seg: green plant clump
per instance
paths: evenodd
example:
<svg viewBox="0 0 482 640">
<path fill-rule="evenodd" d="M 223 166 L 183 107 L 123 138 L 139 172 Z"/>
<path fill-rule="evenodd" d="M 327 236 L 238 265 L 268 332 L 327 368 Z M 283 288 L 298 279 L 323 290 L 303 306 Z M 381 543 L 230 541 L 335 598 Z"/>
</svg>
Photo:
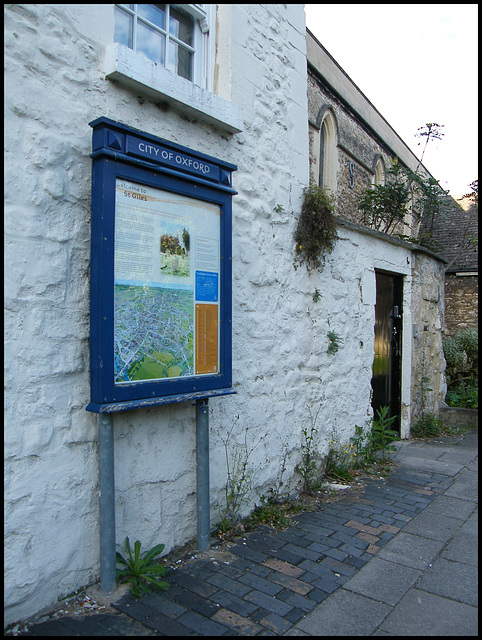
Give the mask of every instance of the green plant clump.
<svg viewBox="0 0 482 640">
<path fill-rule="evenodd" d="M 391 428 L 396 416 L 388 417 L 389 407 L 383 405 L 377 412 L 377 417 L 373 419 L 373 423 L 370 436 L 372 451 L 381 453 L 381 461 L 386 460 L 388 451 L 396 451 L 396 447 L 392 443 L 392 442 L 401 440 L 397 431 Z"/>
<path fill-rule="evenodd" d="M 465 408 L 478 409 L 478 382 L 471 383 L 460 382 L 457 386 L 451 389 L 448 389 L 445 401 L 448 406 Z"/>
<path fill-rule="evenodd" d="M 438 419 L 433 413 L 425 413 L 415 425 L 412 430 L 414 436 L 421 438 L 430 438 L 439 436 L 446 430 L 442 420 Z"/>
<path fill-rule="evenodd" d="M 116 562 L 123 567 L 116 570 L 116 578 L 119 583 L 131 582 L 131 592 L 139 597 L 145 593 L 149 593 L 152 591 L 151 586 L 161 590 L 167 590 L 170 585 L 166 582 L 158 579 L 169 572 L 169 568 L 155 562 L 154 559 L 161 554 L 165 545 L 161 544 L 157 545 L 150 550 L 140 555 L 141 542 L 138 539 L 134 544 L 134 556 L 131 550 L 128 537 L 126 537 L 125 546 L 128 555 L 125 559 L 120 552 L 116 552 Z"/>
<path fill-rule="evenodd" d="M 410 188 L 406 183 L 404 171 L 402 166 L 396 160 L 392 166 L 387 171 L 387 180 L 386 184 L 378 184 L 365 191 L 359 200 L 358 207 L 363 216 L 363 224 L 386 233 L 391 232 L 396 224 L 403 221 L 404 217 L 408 212 L 408 204 L 410 200 Z"/>
<path fill-rule="evenodd" d="M 333 355 L 337 352 L 345 340 L 335 333 L 337 332 L 330 331 L 332 332 L 328 332 L 327 336 L 330 342 L 327 349 L 327 353 Z"/>
<path fill-rule="evenodd" d="M 243 524 L 247 530 L 260 524 L 264 524 L 279 529 L 284 529 L 291 525 L 292 521 L 287 515 L 298 511 L 302 508 L 291 500 L 286 499 L 276 498 L 274 494 L 274 490 L 270 489 L 267 495 L 261 496 L 261 504 L 255 506 L 251 514 L 243 520 Z"/>
<path fill-rule="evenodd" d="M 446 375 L 448 384 L 452 385 L 464 380 L 474 380 L 478 378 L 478 329 L 472 328 L 457 331 L 453 337 L 446 338 L 443 342 L 443 347 L 446 364 Z"/>
<path fill-rule="evenodd" d="M 294 469 L 301 477 L 302 484 L 301 489 L 304 494 L 312 495 L 322 487 L 321 475 L 318 466 L 320 462 L 320 456 L 315 447 L 314 441 L 317 430 L 315 426 L 321 407 L 321 405 L 314 418 L 309 407 L 308 412 L 310 416 L 311 425 L 310 429 L 306 428 L 301 430 L 303 435 L 303 442 L 301 448 L 302 457 L 301 461 Z"/>
<path fill-rule="evenodd" d="M 326 191 L 312 182 L 309 187 L 304 189 L 304 198 L 296 231 L 294 236 L 296 261 L 300 264 L 305 263 L 309 271 L 323 268 L 327 254 L 332 252 L 337 236 L 334 215 L 334 207 L 331 197 Z"/>
<path fill-rule="evenodd" d="M 325 473 L 327 477 L 332 477 L 339 480 L 351 482 L 353 479 L 353 475 L 352 470 L 356 468 L 358 464 L 356 457 L 355 447 L 353 442 L 346 444 L 339 444 L 336 440 L 332 440 L 330 444 L 330 450 L 328 455 Z"/>
<path fill-rule="evenodd" d="M 347 481 L 352 482 L 356 469 L 367 468 L 377 462 L 388 463 L 388 452 L 396 451 L 396 447 L 392 443 L 401 439 L 396 431 L 390 428 L 396 416 L 388 417 L 389 407 L 383 406 L 377 412 L 377 417 L 371 420 L 370 428 L 366 430 L 359 426 L 355 425 L 355 436 L 351 437 L 349 444 L 340 444 L 337 440 L 334 432 L 327 460 L 326 471 L 327 476 Z"/>
<path fill-rule="evenodd" d="M 431 177 L 426 177 L 420 170 L 425 152 L 430 141 L 436 139 L 441 140 L 443 136 L 442 129 L 444 125 L 433 123 L 427 123 L 423 126 L 418 128 L 417 137 L 425 138 L 425 144 L 418 164 L 415 171 L 403 166 L 396 157 L 392 165 L 386 172 L 386 180 L 384 184 L 377 184 L 364 191 L 358 203 L 358 207 L 363 216 L 363 224 L 386 233 L 394 233 L 398 225 L 402 224 L 406 215 L 410 213 L 414 219 L 420 221 L 424 218 L 427 223 L 420 228 L 424 230 L 418 237 L 410 237 L 399 233 L 395 234 L 405 240 L 426 246 L 437 252 L 440 248 L 435 245 L 432 236 L 433 225 L 436 217 L 440 212 L 441 197 L 445 194 L 438 181 Z"/>
<path fill-rule="evenodd" d="M 216 504 L 220 519 L 218 528 L 222 533 L 226 533 L 234 528 L 241 520 L 241 510 L 243 506 L 249 503 L 249 497 L 253 482 L 254 470 L 250 464 L 250 456 L 260 443 L 264 436 L 257 442 L 248 447 L 248 429 L 244 428 L 244 438 L 242 444 L 233 440 L 233 433 L 241 417 L 237 414 L 233 421 L 232 427 L 222 439 L 224 444 L 227 476 L 225 488 L 225 505 Z"/>
</svg>

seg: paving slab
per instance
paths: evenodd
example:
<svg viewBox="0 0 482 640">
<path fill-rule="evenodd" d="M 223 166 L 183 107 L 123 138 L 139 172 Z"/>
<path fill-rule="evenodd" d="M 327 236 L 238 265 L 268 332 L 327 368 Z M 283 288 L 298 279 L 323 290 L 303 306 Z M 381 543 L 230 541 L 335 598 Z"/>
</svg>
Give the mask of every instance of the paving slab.
<svg viewBox="0 0 482 640">
<path fill-rule="evenodd" d="M 473 502 L 478 502 L 478 473 L 467 469 L 464 469 L 459 475 L 454 483 L 450 488 L 446 490 L 445 495 Z"/>
<path fill-rule="evenodd" d="M 426 512 L 424 511 L 405 526 L 403 532 L 419 535 L 426 538 L 447 543 L 464 522 L 463 520 L 441 515 L 435 512 Z"/>
<path fill-rule="evenodd" d="M 473 512 L 475 508 L 475 504 L 470 501 L 448 495 L 446 493 L 437 497 L 425 510 L 425 514 L 437 514 L 441 516 L 454 518 L 460 520 L 466 520 Z"/>
<path fill-rule="evenodd" d="M 355 575 L 355 576 L 345 583 L 343 588 L 374 599 L 392 606 L 396 605 L 409 589 L 417 580 L 421 575 L 421 571 L 419 570 L 382 559 L 376 556 Z"/>
<path fill-rule="evenodd" d="M 418 457 L 405 455 L 401 458 L 396 459 L 405 466 L 415 469 L 434 472 L 446 475 L 453 476 L 457 475 L 464 468 L 462 464 L 451 462 L 446 462 L 430 459 L 426 459 L 422 456 Z"/>
<path fill-rule="evenodd" d="M 478 540 L 477 536 L 470 533 L 465 533 L 461 528 L 450 541 L 441 554 L 441 557 L 473 566 L 478 568 Z"/>
<path fill-rule="evenodd" d="M 478 572 L 476 567 L 443 558 L 437 558 L 420 579 L 417 583 L 417 588 L 426 591 L 467 604 L 477 607 L 478 603 Z"/>
<path fill-rule="evenodd" d="M 21 633 L 17 635 L 50 636 L 73 636 L 77 635 L 74 631 L 64 624 L 63 624 L 61 620 L 54 620 L 37 624 L 31 626 L 28 633 Z"/>
<path fill-rule="evenodd" d="M 465 467 L 468 469 L 466 470 L 478 473 L 478 458 L 477 458 Z"/>
<path fill-rule="evenodd" d="M 379 631 L 398 636 L 478 636 L 478 612 L 477 608 L 424 591 L 412 588 L 379 626 Z"/>
<path fill-rule="evenodd" d="M 401 441 L 395 456 L 398 462 L 407 457 L 413 457 L 436 460 L 446 452 L 448 451 L 448 447 L 434 442 L 428 443 L 421 441 Z"/>
<path fill-rule="evenodd" d="M 377 558 L 391 561 L 409 567 L 422 570 L 426 569 L 437 555 L 444 548 L 444 543 L 437 540 L 433 540 L 420 536 L 402 531 L 384 546 L 377 554 Z"/>
<path fill-rule="evenodd" d="M 314 636 L 367 636 L 372 634 L 382 622 L 391 610 L 391 606 L 343 589 L 339 589 L 328 598 L 296 625 L 297 629 Z"/>
<path fill-rule="evenodd" d="M 477 457 L 477 453 L 471 450 L 458 447 L 457 448 L 453 447 L 443 452 L 441 456 L 436 461 L 442 462 L 457 463 L 466 466 L 472 463 Z"/>
<path fill-rule="evenodd" d="M 472 514 L 462 526 L 460 530 L 464 533 L 470 534 L 478 536 L 478 506 Z"/>
</svg>

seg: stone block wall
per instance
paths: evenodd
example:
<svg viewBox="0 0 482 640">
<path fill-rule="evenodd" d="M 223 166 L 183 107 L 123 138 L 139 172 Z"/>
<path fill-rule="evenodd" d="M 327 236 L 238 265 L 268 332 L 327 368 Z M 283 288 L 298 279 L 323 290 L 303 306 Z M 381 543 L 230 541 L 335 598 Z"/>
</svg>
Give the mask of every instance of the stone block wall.
<svg viewBox="0 0 482 640">
<path fill-rule="evenodd" d="M 311 72 L 308 76 L 308 95 L 310 130 L 313 137 L 318 136 L 323 114 L 327 108 L 331 109 L 336 118 L 338 138 L 337 152 L 338 158 L 336 201 L 338 215 L 352 222 L 363 223 L 362 214 L 358 210 L 358 201 L 364 191 L 372 185 L 377 158 L 382 157 L 387 169 L 391 162 L 390 150 L 384 146 L 370 134 L 360 121 L 320 80 L 319 81 Z M 350 163 L 354 163 L 354 186 L 350 187 L 350 174 L 349 167 Z M 312 153 L 311 160 L 311 177 L 317 181 L 316 170 L 314 168 L 315 160 Z M 313 148 L 313 139 L 310 146 Z"/>
<path fill-rule="evenodd" d="M 451 273 L 445 274 L 445 322 L 444 337 L 452 336 L 457 330 L 478 327 L 478 275 L 470 275 Z"/>
<path fill-rule="evenodd" d="M 444 290 L 443 286 L 444 266 L 443 260 L 438 260 L 424 252 L 414 251 L 414 260 L 412 295 L 413 346 L 412 359 L 412 396 L 411 425 L 414 426 L 424 413 L 438 414 L 439 407 L 444 404 L 446 391 L 445 370 L 445 362 L 442 345 L 444 314 Z"/>
</svg>

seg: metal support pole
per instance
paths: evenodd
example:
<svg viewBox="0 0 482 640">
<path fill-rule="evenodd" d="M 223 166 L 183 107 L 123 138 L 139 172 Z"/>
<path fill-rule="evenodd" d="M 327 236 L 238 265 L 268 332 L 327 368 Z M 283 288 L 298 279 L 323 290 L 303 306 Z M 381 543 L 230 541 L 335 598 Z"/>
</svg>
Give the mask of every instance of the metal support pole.
<svg viewBox="0 0 482 640">
<path fill-rule="evenodd" d="M 107 594 L 112 593 L 115 589 L 116 561 L 115 536 L 115 500 L 114 477 L 114 454 L 113 421 L 110 413 L 100 413 L 98 417 L 98 454 L 99 476 L 99 515 L 100 537 L 100 590 Z"/>
<path fill-rule="evenodd" d="M 197 476 L 197 540 L 198 550 L 202 552 L 209 548 L 210 534 L 210 498 L 209 475 L 209 414 L 208 399 L 196 400 L 196 454 Z"/>
</svg>

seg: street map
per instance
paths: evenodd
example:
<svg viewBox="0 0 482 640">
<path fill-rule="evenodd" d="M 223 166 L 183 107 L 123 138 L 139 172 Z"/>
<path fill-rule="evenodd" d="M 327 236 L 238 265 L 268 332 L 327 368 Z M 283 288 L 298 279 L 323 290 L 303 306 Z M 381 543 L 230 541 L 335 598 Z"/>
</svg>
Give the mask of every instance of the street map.
<svg viewBox="0 0 482 640">
<path fill-rule="evenodd" d="M 115 364 L 115 382 L 124 382 L 165 378 L 193 375 L 193 292 L 188 290 L 153 287 L 142 287 L 115 285 L 115 346 L 114 350 Z"/>
</svg>

